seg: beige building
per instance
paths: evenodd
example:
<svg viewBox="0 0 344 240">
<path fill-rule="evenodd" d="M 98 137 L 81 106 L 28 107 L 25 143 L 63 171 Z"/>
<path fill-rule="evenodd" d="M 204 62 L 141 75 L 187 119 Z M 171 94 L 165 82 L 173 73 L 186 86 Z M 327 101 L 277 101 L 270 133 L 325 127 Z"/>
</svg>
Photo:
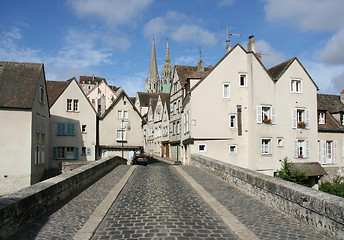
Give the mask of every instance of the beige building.
<svg viewBox="0 0 344 240">
<path fill-rule="evenodd" d="M 324 181 L 333 181 L 334 178 L 338 176 L 340 177 L 344 177 L 344 90 L 338 95 L 318 94 L 317 98 L 318 106 L 318 137 L 319 161 L 322 165 L 328 174 L 320 180 Z"/>
<path fill-rule="evenodd" d="M 97 77 L 93 76 L 80 76 L 79 79 L 79 83 L 83 91 L 87 94 L 95 87 L 103 81 L 107 82 L 105 78 Z"/>
<path fill-rule="evenodd" d="M 59 162 L 68 161 L 95 161 L 97 158 L 97 114 L 74 77 L 67 81 L 48 81 L 47 84 L 51 117 L 50 122 L 50 145 L 51 149 L 50 160 L 50 167 L 57 170 Z"/>
<path fill-rule="evenodd" d="M 103 80 L 87 93 L 87 97 L 92 104 L 92 105 L 99 115 L 101 115 L 106 111 L 123 89 L 121 88 L 112 87 L 108 86 L 105 80 Z"/>
<path fill-rule="evenodd" d="M 293 58 L 268 70 L 264 66 L 255 52 L 253 37 L 248 44 L 248 52 L 238 44 L 224 56 L 204 79 L 188 77 L 188 88 L 183 111 L 183 162 L 188 164 L 191 153 L 204 155 L 239 166 L 264 173 L 272 176 L 281 166 L 280 160 L 287 157 L 294 162 L 318 162 L 317 147 L 317 86 L 297 58 Z"/>
<path fill-rule="evenodd" d="M 99 126 L 99 145 L 102 157 L 111 156 L 123 156 L 124 158 L 131 159 L 135 151 L 143 151 L 143 128 L 142 130 L 143 120 L 139 112 L 125 92 L 122 91 L 105 113 L 100 117 Z"/>
<path fill-rule="evenodd" d="M 0 91 L 0 120 L 2 127 L 0 145 L 0 195 L 14 192 L 38 182 L 41 180 L 45 170 L 48 169 L 49 143 L 49 108 L 47 99 L 44 64 L 36 63 L 6 62 L 0 61 L 0 80 L 1 84 Z"/>
</svg>

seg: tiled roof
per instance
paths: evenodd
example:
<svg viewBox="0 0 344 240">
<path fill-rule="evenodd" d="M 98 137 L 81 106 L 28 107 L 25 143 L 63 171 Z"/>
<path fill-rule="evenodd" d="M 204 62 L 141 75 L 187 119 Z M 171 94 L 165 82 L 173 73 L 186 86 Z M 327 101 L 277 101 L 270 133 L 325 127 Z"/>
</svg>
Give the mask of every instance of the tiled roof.
<svg viewBox="0 0 344 240">
<path fill-rule="evenodd" d="M 71 81 L 73 79 L 71 79 L 67 81 L 47 81 L 47 91 L 48 95 L 49 107 L 51 108 L 56 101 L 63 92 L 67 87 Z"/>
<path fill-rule="evenodd" d="M 140 105 L 145 107 L 149 107 L 150 103 L 153 101 L 157 101 L 158 97 L 159 97 L 159 93 L 153 93 L 141 92 L 137 92 L 139 98 L 140 104 Z"/>
<path fill-rule="evenodd" d="M 197 71 L 198 67 L 196 66 L 190 66 L 180 65 L 176 65 L 177 75 L 178 73 L 179 80 L 182 86 L 186 84 L 187 80 L 187 79 L 192 78 L 204 79 L 211 71 L 214 68 L 210 67 L 205 67 L 203 72 Z"/>
<path fill-rule="evenodd" d="M 119 88 L 119 87 L 114 86 L 110 85 L 108 85 L 115 94 L 116 92 Z"/>
<path fill-rule="evenodd" d="M 318 131 L 321 132 L 344 132 L 344 126 L 342 126 L 340 122 L 333 117 L 332 113 L 337 113 L 344 112 L 344 104 L 340 101 L 340 96 L 337 95 L 319 94 L 317 96 L 318 111 L 326 111 L 325 120 L 325 124 L 318 124 Z"/>
<path fill-rule="evenodd" d="M 93 84 L 94 84 L 102 82 L 104 80 L 106 83 L 106 79 L 105 78 L 90 76 L 80 76 L 79 81 L 79 83 L 83 84 L 82 83 L 88 84 L 89 82 L 90 80 L 92 85 Z"/>
<path fill-rule="evenodd" d="M 296 58 L 295 57 L 293 58 L 275 66 L 267 70 L 270 76 L 273 80 L 278 80 L 288 68 L 291 64 Z"/>
<path fill-rule="evenodd" d="M 41 72 L 43 71 L 43 63 L 33 63 L 11 62 L 0 61 L 0 107 L 11 108 L 16 108 L 31 109 L 33 104 L 38 82 L 40 77 Z"/>
<path fill-rule="evenodd" d="M 302 172 L 305 172 L 307 176 L 320 176 L 327 175 L 326 171 L 323 168 L 320 164 L 319 162 L 308 162 L 304 163 L 291 163 L 292 165 L 293 166 L 298 169 Z"/>
</svg>

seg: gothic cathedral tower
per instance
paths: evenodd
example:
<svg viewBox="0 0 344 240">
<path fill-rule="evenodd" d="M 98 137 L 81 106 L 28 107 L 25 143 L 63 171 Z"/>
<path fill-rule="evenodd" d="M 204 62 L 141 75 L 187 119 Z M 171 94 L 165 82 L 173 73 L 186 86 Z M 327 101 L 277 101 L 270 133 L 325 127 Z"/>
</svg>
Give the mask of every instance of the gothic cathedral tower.
<svg viewBox="0 0 344 240">
<path fill-rule="evenodd" d="M 161 91 L 161 83 L 159 77 L 157 64 L 155 46 L 155 42 L 153 37 L 153 40 L 151 56 L 150 64 L 149 73 L 145 83 L 145 92 L 152 93 L 160 93 Z"/>
<path fill-rule="evenodd" d="M 167 39 L 166 55 L 165 59 L 165 63 L 163 67 L 163 70 L 161 74 L 161 78 L 162 86 L 161 84 L 162 92 L 165 93 L 169 93 L 172 81 L 173 76 L 173 66 L 171 66 L 169 50 L 169 43 Z"/>
</svg>

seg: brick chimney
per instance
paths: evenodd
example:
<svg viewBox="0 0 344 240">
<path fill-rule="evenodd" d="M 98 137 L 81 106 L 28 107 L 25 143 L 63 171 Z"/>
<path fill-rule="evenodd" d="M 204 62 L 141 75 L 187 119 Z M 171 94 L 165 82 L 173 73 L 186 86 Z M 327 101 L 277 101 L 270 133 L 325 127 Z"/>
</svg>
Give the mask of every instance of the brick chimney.
<svg viewBox="0 0 344 240">
<path fill-rule="evenodd" d="M 343 89 L 340 94 L 340 99 L 343 104 L 344 104 L 344 89 Z"/>
<path fill-rule="evenodd" d="M 250 36 L 249 37 L 249 41 L 247 49 L 248 52 L 254 52 L 255 54 L 256 50 L 255 47 L 255 43 L 254 36 L 252 35 Z"/>
<path fill-rule="evenodd" d="M 198 62 L 198 66 L 197 71 L 200 72 L 204 72 L 204 64 L 203 60 L 200 60 L 199 64 Z"/>
</svg>

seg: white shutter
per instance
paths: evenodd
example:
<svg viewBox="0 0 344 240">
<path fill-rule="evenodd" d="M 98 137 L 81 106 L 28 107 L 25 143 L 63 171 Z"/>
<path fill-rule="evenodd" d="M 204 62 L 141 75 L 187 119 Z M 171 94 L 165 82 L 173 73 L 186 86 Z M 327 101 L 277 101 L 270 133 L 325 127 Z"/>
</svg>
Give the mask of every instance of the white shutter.
<svg viewBox="0 0 344 240">
<path fill-rule="evenodd" d="M 295 140 L 294 143 L 294 158 L 298 158 L 298 140 Z"/>
<path fill-rule="evenodd" d="M 336 164 L 338 163 L 338 143 L 337 141 L 333 141 L 333 156 L 334 158 L 333 163 Z"/>
<path fill-rule="evenodd" d="M 272 124 L 276 124 L 276 109 L 277 108 L 273 107 L 271 109 L 271 114 Z"/>
<path fill-rule="evenodd" d="M 326 151 L 325 153 L 326 146 L 326 142 L 324 140 L 320 140 L 320 162 L 321 164 L 325 164 L 325 157 Z"/>
<path fill-rule="evenodd" d="M 307 140 L 305 140 L 304 144 L 305 142 L 305 157 L 308 158 L 309 158 L 309 141 Z"/>
<path fill-rule="evenodd" d="M 307 125 L 306 126 L 307 129 L 311 128 L 310 127 L 310 114 L 309 110 L 305 110 L 305 120 Z"/>
<path fill-rule="evenodd" d="M 297 128 L 297 109 L 292 109 L 292 128 Z"/>
<path fill-rule="evenodd" d="M 257 123 L 262 123 L 262 106 L 257 106 Z"/>
</svg>

